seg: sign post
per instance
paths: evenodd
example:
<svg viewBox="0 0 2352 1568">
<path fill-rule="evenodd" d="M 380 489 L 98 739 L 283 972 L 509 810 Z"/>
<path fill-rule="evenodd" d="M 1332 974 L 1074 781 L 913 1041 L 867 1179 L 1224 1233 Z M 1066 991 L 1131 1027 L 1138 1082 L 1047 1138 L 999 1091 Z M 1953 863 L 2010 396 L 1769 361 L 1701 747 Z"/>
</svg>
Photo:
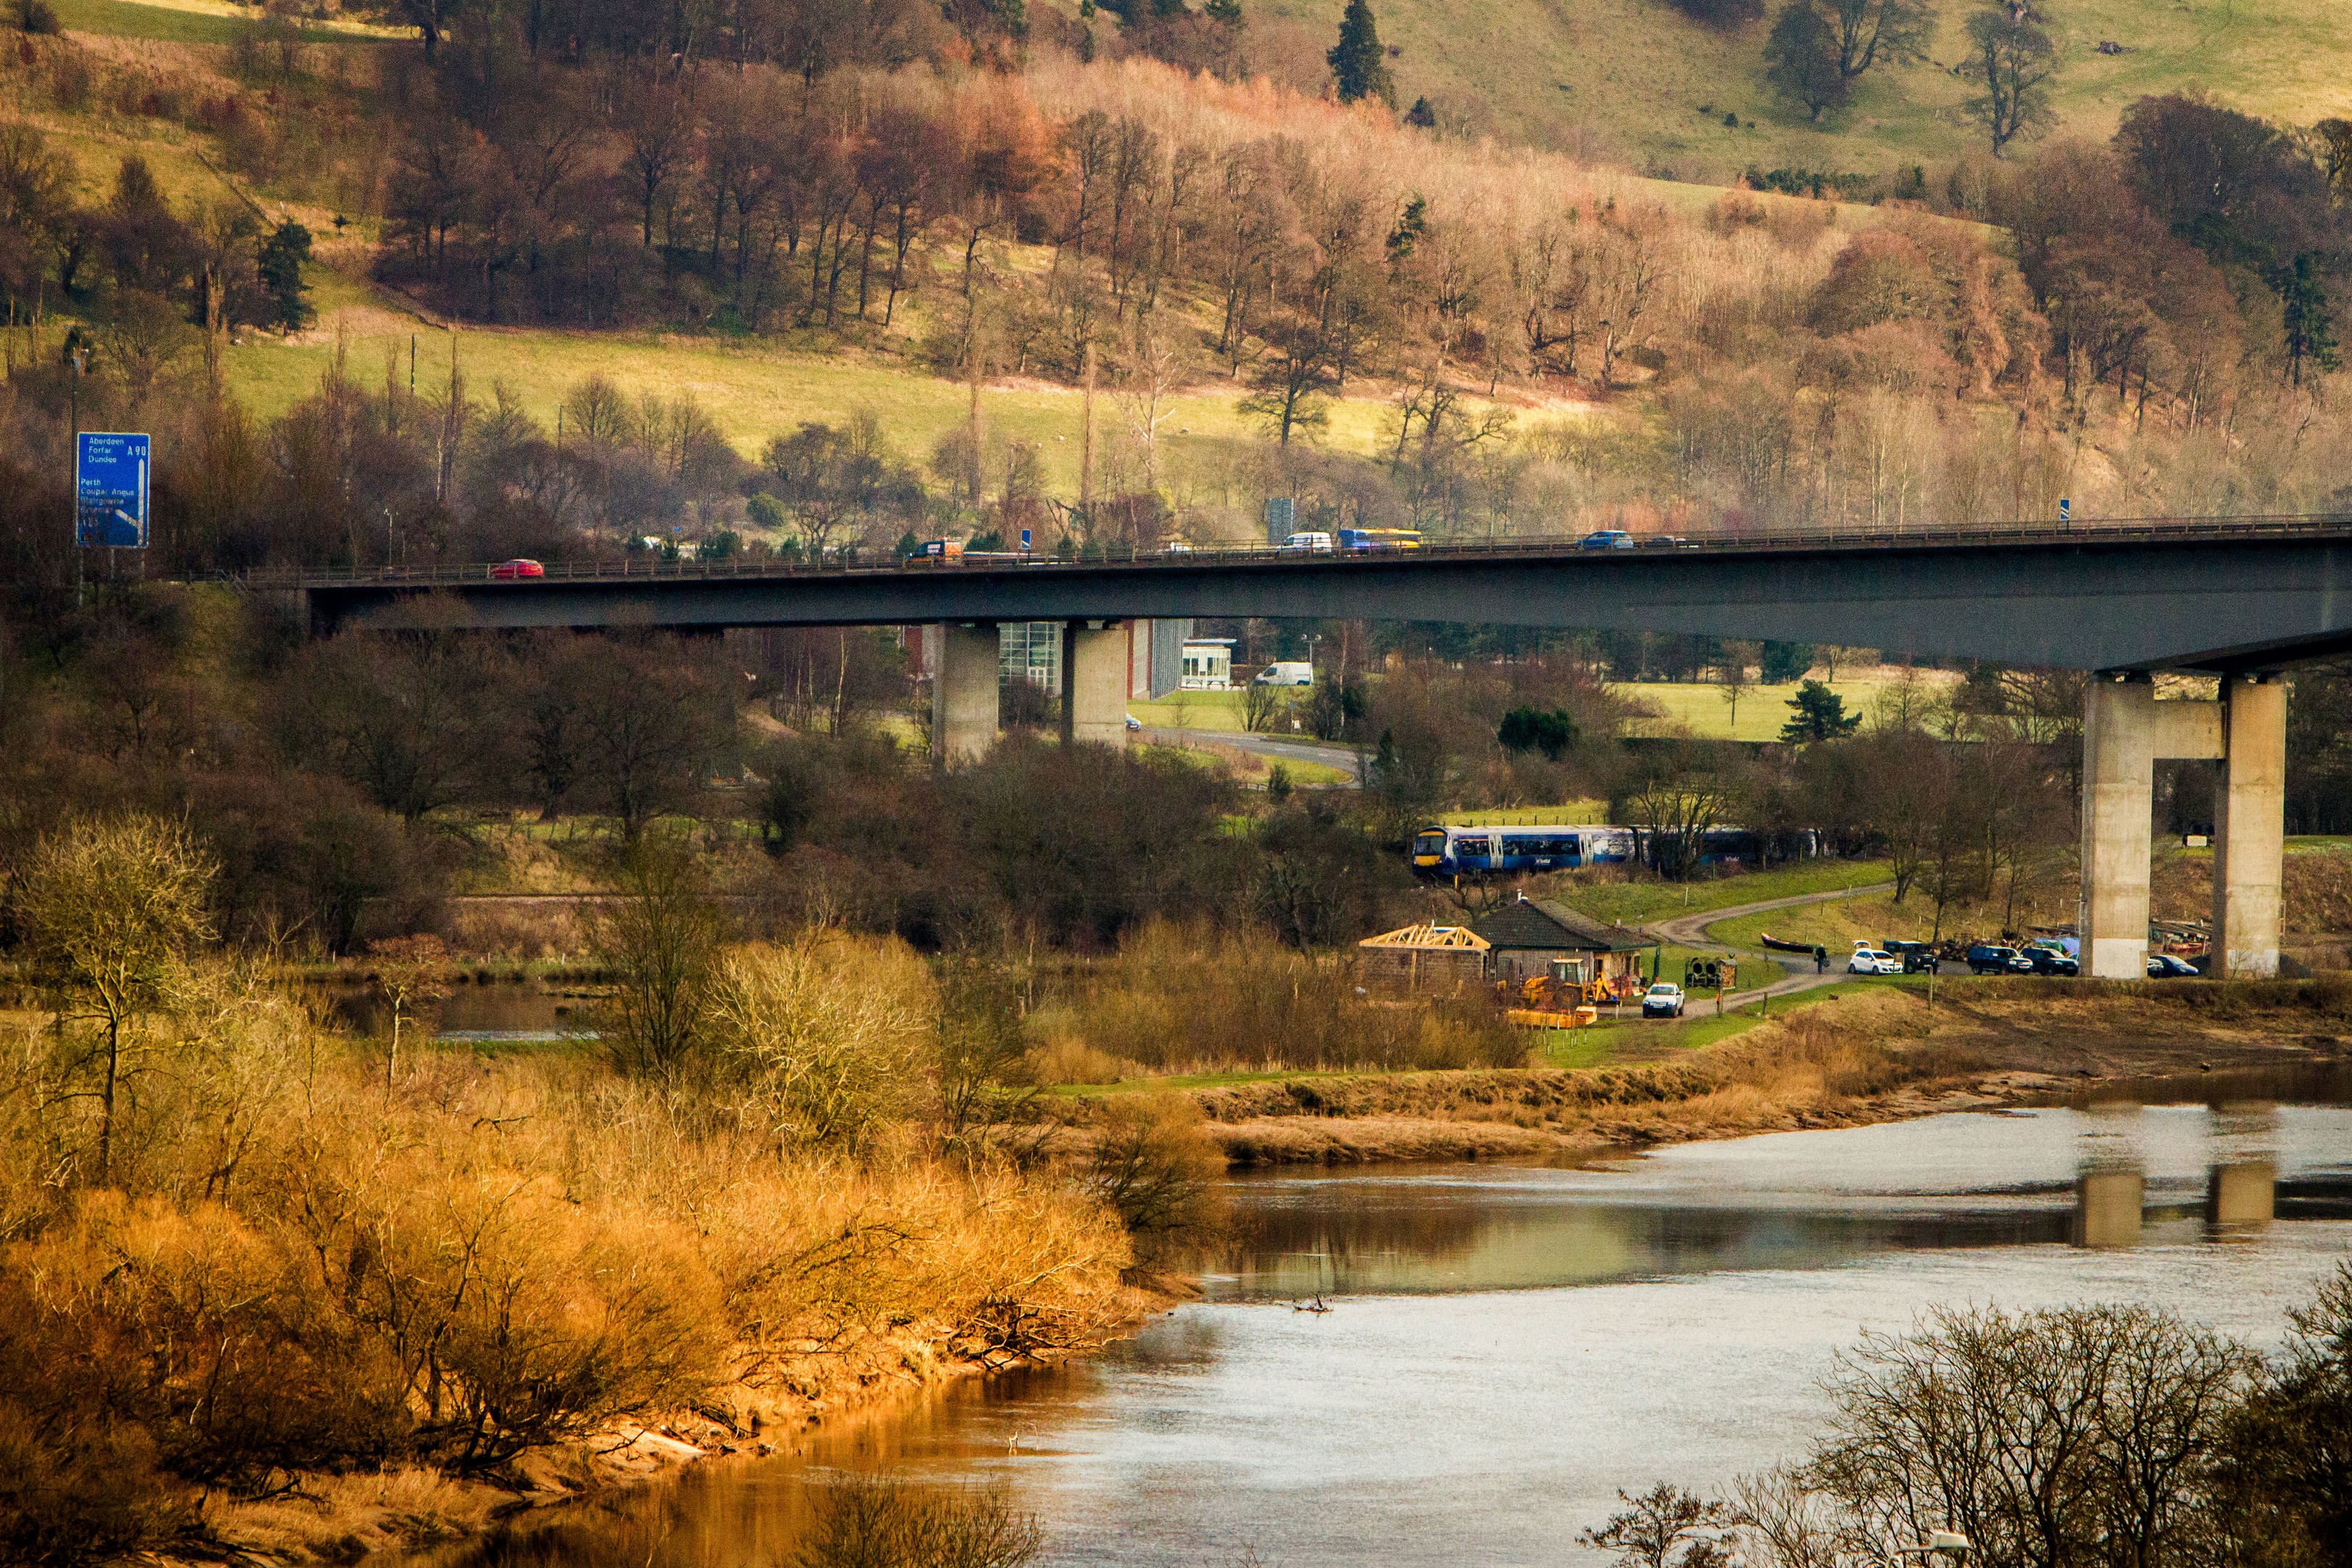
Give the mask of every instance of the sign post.
<svg viewBox="0 0 2352 1568">
<path fill-rule="evenodd" d="M 76 445 L 76 542 L 79 546 L 142 549 L 149 544 L 150 438 L 146 434 L 79 433 Z"/>
</svg>

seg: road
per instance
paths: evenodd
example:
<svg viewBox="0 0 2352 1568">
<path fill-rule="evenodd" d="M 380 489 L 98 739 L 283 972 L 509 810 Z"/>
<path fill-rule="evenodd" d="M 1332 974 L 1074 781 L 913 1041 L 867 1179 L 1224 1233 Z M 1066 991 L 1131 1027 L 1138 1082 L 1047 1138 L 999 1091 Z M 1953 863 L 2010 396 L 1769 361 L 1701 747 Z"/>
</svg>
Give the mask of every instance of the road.
<svg viewBox="0 0 2352 1568">
<path fill-rule="evenodd" d="M 1670 944 L 1715 952 L 1734 953 L 1741 951 L 1706 936 L 1704 928 L 1716 922 L 1756 913 L 1795 908 L 1891 890 L 1894 883 L 1884 882 L 1824 893 L 1794 896 L 1694 912 L 1641 928 Z M 1832 952 L 1833 968 L 1823 973 L 1804 973 L 1789 974 L 1780 981 L 1727 994 L 1722 999 L 1726 1010 L 1763 996 L 1785 994 L 1845 980 L 1843 956 Z"/>
<path fill-rule="evenodd" d="M 1144 740 L 1154 744 L 1183 744 L 1189 742 L 1211 742 L 1280 761 L 1321 765 L 1338 769 L 1347 776 L 1344 787 L 1360 787 L 1362 781 L 1360 763 L 1355 752 L 1340 747 L 1257 733 L 1208 730 L 1147 727 L 1139 732 Z"/>
</svg>

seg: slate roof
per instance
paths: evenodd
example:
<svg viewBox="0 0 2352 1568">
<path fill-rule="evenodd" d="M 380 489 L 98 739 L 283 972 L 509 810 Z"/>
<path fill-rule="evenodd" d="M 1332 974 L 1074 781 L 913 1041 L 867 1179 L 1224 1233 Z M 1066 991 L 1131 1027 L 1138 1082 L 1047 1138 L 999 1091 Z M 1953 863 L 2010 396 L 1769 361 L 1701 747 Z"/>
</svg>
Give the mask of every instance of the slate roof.
<svg viewBox="0 0 2352 1568">
<path fill-rule="evenodd" d="M 1497 951 L 1577 951 L 1613 952 L 1649 949 L 1656 944 L 1655 939 L 1624 927 L 1602 922 L 1554 900 L 1520 899 L 1491 911 L 1473 923 L 1472 930 Z"/>
</svg>

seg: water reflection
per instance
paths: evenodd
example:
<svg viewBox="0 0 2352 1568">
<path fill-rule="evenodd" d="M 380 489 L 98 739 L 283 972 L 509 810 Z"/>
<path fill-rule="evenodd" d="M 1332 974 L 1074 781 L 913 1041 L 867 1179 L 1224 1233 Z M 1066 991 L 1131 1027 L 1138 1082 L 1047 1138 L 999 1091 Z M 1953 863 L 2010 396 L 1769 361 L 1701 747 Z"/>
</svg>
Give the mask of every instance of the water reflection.
<svg viewBox="0 0 2352 1568">
<path fill-rule="evenodd" d="M 785 1561 L 810 1489 L 844 1471 L 887 1470 L 930 1481 L 1003 1483 L 1048 1527 L 1051 1563 L 1192 1568 L 1242 1557 L 1292 1565 L 1599 1563 L 1567 1542 L 1610 1510 L 1615 1489 L 1666 1477 L 1705 1489 L 1799 1451 L 1823 1415 L 1817 1379 L 1862 1329 L 1901 1330 L 1937 1302 L 2034 1307 L 2086 1299 L 2143 1300 L 2263 1342 L 2352 1247 L 2352 1110 L 2263 1100 L 2243 1090 L 2217 1103 L 2061 1108 L 1688 1146 L 1591 1171 L 1477 1166 L 1237 1181 L 1233 1194 L 1248 1228 L 1203 1276 L 1212 1299 L 1156 1320 L 1139 1337 L 1087 1362 L 955 1387 L 900 1421 L 833 1439 L 795 1458 L 715 1468 L 633 1510 L 609 1537 L 574 1535 L 499 1561 L 754 1568 Z M 1286 1301 L 1322 1292 L 1329 1313 L 1294 1312 Z"/>
</svg>

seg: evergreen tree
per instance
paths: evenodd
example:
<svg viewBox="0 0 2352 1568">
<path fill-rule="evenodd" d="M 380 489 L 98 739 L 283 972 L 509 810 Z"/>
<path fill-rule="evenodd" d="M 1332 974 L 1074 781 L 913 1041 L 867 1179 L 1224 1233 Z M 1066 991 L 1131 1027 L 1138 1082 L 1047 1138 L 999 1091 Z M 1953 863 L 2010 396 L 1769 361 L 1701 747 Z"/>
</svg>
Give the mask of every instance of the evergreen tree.
<svg viewBox="0 0 2352 1568">
<path fill-rule="evenodd" d="M 1783 742 L 1805 742 L 1843 738 L 1853 734 L 1860 726 L 1860 716 L 1845 714 L 1842 698 L 1822 681 L 1806 679 L 1788 703 L 1793 716 L 1784 723 L 1780 738 Z"/>
<path fill-rule="evenodd" d="M 304 297 L 309 290 L 302 278 L 302 266 L 310 257 L 312 241 L 309 231 L 299 224 L 288 219 L 262 244 L 257 256 L 257 272 L 271 302 L 268 323 L 291 332 L 308 324 L 314 313 Z"/>
<path fill-rule="evenodd" d="M 2324 286 L 2315 273 L 2313 256 L 2307 252 L 2295 255 L 2290 267 L 2283 269 L 2276 284 L 2284 305 L 2284 342 L 2294 384 L 2299 386 L 2306 360 L 2322 372 L 2338 368 L 2337 344 Z"/>
<path fill-rule="evenodd" d="M 1374 14 L 1365 0 L 1349 0 L 1343 17 L 1338 43 L 1326 56 L 1338 85 L 1338 96 L 1344 104 L 1372 97 L 1393 105 L 1394 86 L 1385 65 L 1385 52 L 1379 39 Z"/>
<path fill-rule="evenodd" d="M 1759 665 L 1759 678 L 1764 685 L 1784 685 L 1800 680 L 1812 666 L 1815 649 L 1809 644 L 1766 641 L 1763 646 Z"/>
</svg>

